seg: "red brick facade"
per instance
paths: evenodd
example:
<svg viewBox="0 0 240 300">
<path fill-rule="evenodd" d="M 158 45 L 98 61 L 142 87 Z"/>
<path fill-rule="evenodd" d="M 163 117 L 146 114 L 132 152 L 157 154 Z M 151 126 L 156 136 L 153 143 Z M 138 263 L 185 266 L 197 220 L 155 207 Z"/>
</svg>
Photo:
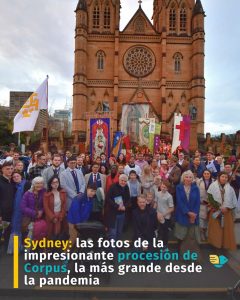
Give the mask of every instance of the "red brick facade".
<svg viewBox="0 0 240 300">
<path fill-rule="evenodd" d="M 146 103 L 150 102 L 162 123 L 162 133 L 166 135 L 172 135 L 173 119 L 174 112 L 180 112 L 186 114 L 193 112 L 191 149 L 197 147 L 197 134 L 204 135 L 204 113 L 205 91 L 204 66 L 204 12 L 200 0 L 153 0 L 153 25 L 140 6 L 125 28 L 121 32 L 119 28 L 120 20 L 120 0 L 79 0 L 76 11 L 75 60 L 75 66 L 73 86 L 73 124 L 72 128 L 76 143 L 86 140 L 88 128 L 87 118 L 94 115 L 96 110 L 101 110 L 103 102 L 108 104 L 111 113 L 112 127 L 112 133 L 119 128 L 122 104 L 134 101 Z M 122 18 L 125 11 L 121 11 Z"/>
</svg>

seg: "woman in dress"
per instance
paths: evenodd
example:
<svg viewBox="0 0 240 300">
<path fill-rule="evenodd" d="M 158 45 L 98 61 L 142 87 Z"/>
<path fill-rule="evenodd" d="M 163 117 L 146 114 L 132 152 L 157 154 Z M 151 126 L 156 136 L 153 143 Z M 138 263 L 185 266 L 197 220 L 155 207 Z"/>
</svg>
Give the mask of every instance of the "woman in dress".
<svg viewBox="0 0 240 300">
<path fill-rule="evenodd" d="M 203 173 L 201 178 L 196 178 L 196 182 L 198 187 L 199 187 L 200 193 L 200 203 L 201 201 L 200 208 L 200 217 L 199 221 L 200 231 L 201 240 L 204 241 L 207 239 L 208 216 L 208 208 L 207 203 L 208 205 L 208 200 L 207 191 L 209 187 L 214 180 L 212 179 L 212 175 L 210 171 L 206 169 Z"/>
<path fill-rule="evenodd" d="M 49 180 L 48 185 L 48 192 L 44 194 L 44 198 L 43 203 L 46 221 L 47 222 L 48 234 L 48 238 L 50 238 L 54 237 L 54 238 L 58 237 L 60 233 L 63 233 L 66 228 L 66 192 L 62 189 L 61 188 L 58 176 L 54 176 Z"/>
<path fill-rule="evenodd" d="M 188 170 L 183 173 L 181 177 L 181 183 L 177 185 L 176 190 L 176 206 L 175 217 L 176 221 L 175 226 L 175 236 L 177 237 L 179 244 L 179 252 L 181 247 L 182 242 L 188 237 L 190 237 L 198 243 L 200 242 L 199 227 L 199 222 L 200 200 L 200 192 L 198 186 L 194 182 L 194 176 L 192 172 Z"/>
<path fill-rule="evenodd" d="M 229 178 L 227 173 L 223 171 L 219 173 L 216 181 L 211 184 L 208 190 L 208 201 L 210 209 L 209 217 L 208 234 L 208 242 L 212 245 L 217 248 L 222 248 L 230 250 L 236 250 L 236 244 L 234 232 L 234 225 L 233 210 L 237 204 L 237 200 L 236 195 L 234 190 L 228 182 Z"/>
</svg>

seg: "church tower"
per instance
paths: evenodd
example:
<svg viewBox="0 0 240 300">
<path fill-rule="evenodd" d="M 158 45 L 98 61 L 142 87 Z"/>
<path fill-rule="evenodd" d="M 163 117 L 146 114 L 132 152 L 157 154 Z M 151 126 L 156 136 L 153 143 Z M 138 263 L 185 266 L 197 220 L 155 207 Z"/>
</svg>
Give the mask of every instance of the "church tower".
<svg viewBox="0 0 240 300">
<path fill-rule="evenodd" d="M 73 122 L 72 129 L 74 137 L 74 144 L 78 144 L 86 141 L 88 131 L 87 120 L 90 113 L 94 113 L 98 108 L 99 103 L 103 101 L 109 102 L 110 110 L 114 112 L 114 104 L 109 99 L 117 101 L 118 93 L 118 52 L 119 34 L 120 12 L 120 0 L 79 0 L 76 10 L 75 49 L 75 65 L 73 87 Z M 115 124 L 114 130 L 117 129 Z"/>
<path fill-rule="evenodd" d="M 157 31 L 161 36 L 162 71 L 161 75 L 162 79 L 161 94 L 163 131 L 169 134 L 172 130 L 172 121 L 174 112 L 180 112 L 183 114 L 190 114 L 192 121 L 192 131 L 195 141 L 192 146 L 192 148 L 196 147 L 196 136 L 203 136 L 204 132 L 204 113 L 205 91 L 204 66 L 204 46 L 205 42 L 204 23 L 205 14 L 200 0 L 171 0 L 154 0 L 153 7 L 153 24 Z"/>
<path fill-rule="evenodd" d="M 88 20 L 87 5 L 86 0 L 79 0 L 76 10 L 76 17 L 75 40 L 75 66 L 73 80 L 73 104 L 72 125 L 72 129 L 74 136 L 74 143 L 76 144 L 80 141 L 85 139 L 86 125 L 86 121 L 84 113 L 87 111 L 87 63 L 88 57 L 87 48 L 88 40 L 87 42 L 88 34 Z"/>
<path fill-rule="evenodd" d="M 192 96 L 190 102 L 190 107 L 197 107 L 197 115 L 195 120 L 198 124 L 197 133 L 204 134 L 204 126 L 205 104 L 205 89 L 204 66 L 204 59 L 205 55 L 204 50 L 205 41 L 204 20 L 205 14 L 200 0 L 197 0 L 193 10 L 192 23 L 192 35 L 193 39 L 192 60 L 192 82 L 191 89 L 192 87 L 191 94 Z"/>
</svg>

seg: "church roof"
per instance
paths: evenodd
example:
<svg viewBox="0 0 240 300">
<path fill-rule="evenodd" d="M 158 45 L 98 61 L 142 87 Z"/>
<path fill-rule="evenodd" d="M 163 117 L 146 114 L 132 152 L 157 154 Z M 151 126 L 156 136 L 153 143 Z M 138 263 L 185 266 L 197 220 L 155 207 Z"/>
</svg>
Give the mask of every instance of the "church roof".
<svg viewBox="0 0 240 300">
<path fill-rule="evenodd" d="M 193 11 L 193 16 L 197 15 L 198 14 L 205 14 L 201 1 L 202 0 L 196 0 L 196 1 Z"/>
<path fill-rule="evenodd" d="M 154 33 L 156 33 L 156 31 L 154 27 L 149 19 L 143 10 L 140 4 L 138 9 L 127 24 L 123 30 L 122 33 L 127 33 L 128 30 L 134 22 L 136 18 L 140 15 L 144 18 L 147 23 L 147 25 L 148 29 L 149 29 Z"/>
<path fill-rule="evenodd" d="M 78 10 L 82 10 L 87 11 L 87 7 L 86 0 L 79 0 L 78 4 L 76 8 L 76 12 Z"/>
</svg>

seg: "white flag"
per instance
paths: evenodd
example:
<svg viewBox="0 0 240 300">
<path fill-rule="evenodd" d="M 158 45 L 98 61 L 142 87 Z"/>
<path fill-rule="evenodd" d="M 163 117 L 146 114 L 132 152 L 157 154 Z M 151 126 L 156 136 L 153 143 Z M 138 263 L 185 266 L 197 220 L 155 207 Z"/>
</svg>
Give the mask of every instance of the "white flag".
<svg viewBox="0 0 240 300">
<path fill-rule="evenodd" d="M 35 92 L 31 95 L 17 114 L 14 119 L 14 124 L 13 133 L 20 132 L 29 131 L 33 131 L 40 111 L 40 109 L 48 109 L 47 88 L 48 82 L 48 78 L 46 78 L 42 84 L 39 87 L 36 92 Z"/>
<path fill-rule="evenodd" d="M 174 131 L 173 136 L 172 147 L 171 152 L 173 153 L 177 148 L 178 147 L 181 145 L 180 136 L 180 123 L 183 119 L 182 115 L 180 114 L 175 113 L 174 116 Z"/>
</svg>

